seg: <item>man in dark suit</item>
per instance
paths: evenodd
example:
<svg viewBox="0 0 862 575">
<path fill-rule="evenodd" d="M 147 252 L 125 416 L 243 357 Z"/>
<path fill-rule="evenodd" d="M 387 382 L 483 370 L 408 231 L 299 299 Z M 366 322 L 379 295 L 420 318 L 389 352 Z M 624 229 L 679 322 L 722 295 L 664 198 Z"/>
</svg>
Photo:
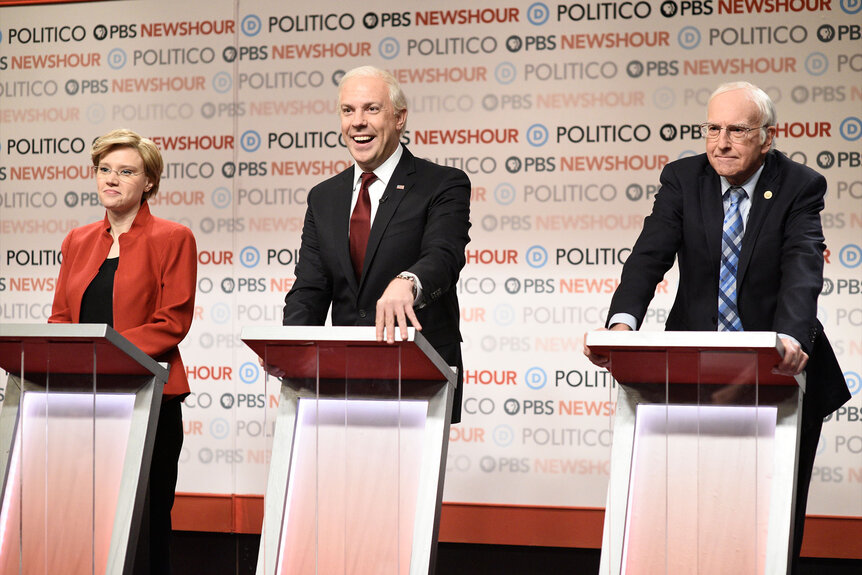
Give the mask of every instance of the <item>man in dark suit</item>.
<svg viewBox="0 0 862 575">
<path fill-rule="evenodd" d="M 701 128 L 706 141 L 706 153 L 672 162 L 663 169 L 653 209 L 623 268 L 620 284 L 613 297 L 606 326 L 612 330 L 638 330 L 658 284 L 677 258 L 679 265 L 679 287 L 666 323 L 666 330 L 685 331 L 745 330 L 777 332 L 786 352 L 774 371 L 790 376 L 807 370 L 807 390 L 803 402 L 794 538 L 794 572 L 801 546 L 807 494 L 823 418 L 850 398 L 844 377 L 816 315 L 818 296 L 822 288 L 825 245 L 820 218 L 827 186 L 823 176 L 772 149 L 776 117 L 774 105 L 766 93 L 745 81 L 719 86 L 708 102 L 708 121 Z M 730 247 L 733 226 L 727 223 L 738 214 L 742 246 Z M 595 365 L 607 366 L 608 358 L 594 354 L 585 346 L 584 352 Z M 721 270 L 735 268 L 735 278 Z"/>
<path fill-rule="evenodd" d="M 333 325 L 376 325 L 377 341 L 395 342 L 397 328 L 401 339 L 406 339 L 408 322 L 416 328 L 449 364 L 458 367 L 458 382 L 453 405 L 452 422 L 460 421 L 462 386 L 459 317 L 460 310 L 455 287 L 465 260 L 465 247 L 469 240 L 469 204 L 472 185 L 464 172 L 416 158 L 399 142 L 407 120 L 407 101 L 395 78 L 387 72 L 367 65 L 347 72 L 339 84 L 339 106 L 343 139 L 356 165 L 316 186 L 310 191 L 294 285 L 285 298 L 283 325 L 323 325 L 331 304 Z"/>
</svg>

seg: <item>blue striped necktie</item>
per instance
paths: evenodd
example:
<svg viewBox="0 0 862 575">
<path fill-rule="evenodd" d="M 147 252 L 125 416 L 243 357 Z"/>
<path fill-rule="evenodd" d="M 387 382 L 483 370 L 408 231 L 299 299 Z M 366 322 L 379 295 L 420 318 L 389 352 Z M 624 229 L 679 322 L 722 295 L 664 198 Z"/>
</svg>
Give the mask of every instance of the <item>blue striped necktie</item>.
<svg viewBox="0 0 862 575">
<path fill-rule="evenodd" d="M 719 314 L 718 331 L 743 331 L 737 308 L 737 272 L 743 232 L 743 223 L 739 208 L 739 204 L 745 192 L 741 187 L 733 186 L 725 193 L 730 195 L 730 204 L 725 214 L 723 228 L 721 262 L 719 286 L 718 309 Z"/>
</svg>

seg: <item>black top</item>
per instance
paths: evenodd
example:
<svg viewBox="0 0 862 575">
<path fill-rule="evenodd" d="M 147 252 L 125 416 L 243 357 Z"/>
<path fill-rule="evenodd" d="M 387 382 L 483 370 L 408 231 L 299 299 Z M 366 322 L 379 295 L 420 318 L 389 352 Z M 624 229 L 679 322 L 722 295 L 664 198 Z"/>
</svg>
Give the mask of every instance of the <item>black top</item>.
<svg viewBox="0 0 862 575">
<path fill-rule="evenodd" d="M 82 298 L 80 312 L 80 323 L 100 323 L 107 324 L 113 327 L 113 294 L 114 276 L 118 267 L 119 257 L 106 259 L 100 267 L 98 273 L 89 285 Z"/>
</svg>

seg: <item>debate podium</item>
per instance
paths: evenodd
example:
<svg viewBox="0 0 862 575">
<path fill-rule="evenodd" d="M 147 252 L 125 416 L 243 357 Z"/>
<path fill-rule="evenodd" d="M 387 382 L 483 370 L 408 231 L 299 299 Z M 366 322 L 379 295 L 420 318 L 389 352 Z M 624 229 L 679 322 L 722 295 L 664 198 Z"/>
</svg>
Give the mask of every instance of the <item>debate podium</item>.
<svg viewBox="0 0 862 575">
<path fill-rule="evenodd" d="M 282 327 L 246 327 L 240 338 L 260 356 L 271 372 L 281 371 L 282 379 L 264 506 L 264 516 L 257 570 L 258 575 L 296 575 L 433 574 L 453 397 L 456 375 L 418 331 L 409 328 L 409 340 L 393 344 L 377 343 L 373 327 L 286 326 Z"/>
<path fill-rule="evenodd" d="M 0 511 L 0 575 L 38 575 L 131 574 L 148 479 L 148 475 L 163 387 L 169 371 L 105 324 L 0 324 L 0 367 L 8 373 L 0 416 L 0 484 L 3 490 Z"/>
<path fill-rule="evenodd" d="M 609 368 L 619 386 L 613 429 L 610 476 L 603 534 L 600 574 L 624 575 L 666 573 L 780 575 L 789 572 L 804 376 L 786 377 L 771 373 L 783 354 L 783 347 L 775 332 L 633 332 L 599 331 L 587 334 L 586 343 L 594 352 L 611 357 Z"/>
</svg>

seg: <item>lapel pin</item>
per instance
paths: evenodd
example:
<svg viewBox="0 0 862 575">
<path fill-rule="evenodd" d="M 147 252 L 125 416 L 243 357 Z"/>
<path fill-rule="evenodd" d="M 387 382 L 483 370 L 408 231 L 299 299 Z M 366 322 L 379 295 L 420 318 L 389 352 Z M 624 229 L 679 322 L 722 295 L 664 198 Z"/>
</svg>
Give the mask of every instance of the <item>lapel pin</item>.
<svg viewBox="0 0 862 575">
<path fill-rule="evenodd" d="M 771 191 L 766 191 L 763 196 L 764 198 L 764 199 L 768 200 L 772 198 L 773 195 Z"/>
<path fill-rule="evenodd" d="M 397 186 L 396 184 L 396 189 L 401 190 L 402 190 L 406 187 L 402 184 L 398 184 Z"/>
</svg>

